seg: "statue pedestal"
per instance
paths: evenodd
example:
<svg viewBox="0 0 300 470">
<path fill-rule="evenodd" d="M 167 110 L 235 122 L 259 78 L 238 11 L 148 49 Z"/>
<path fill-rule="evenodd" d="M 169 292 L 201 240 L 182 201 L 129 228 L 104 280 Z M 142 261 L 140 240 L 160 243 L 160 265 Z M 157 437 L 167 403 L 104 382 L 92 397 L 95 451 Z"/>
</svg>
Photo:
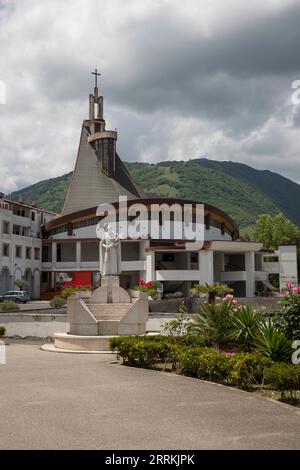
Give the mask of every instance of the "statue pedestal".
<svg viewBox="0 0 300 470">
<path fill-rule="evenodd" d="M 56 333 L 54 336 L 54 345 L 49 348 L 46 344 L 44 349 L 59 352 L 69 352 L 88 353 L 111 352 L 109 349 L 109 338 L 120 335 L 142 335 L 146 333 L 146 324 L 148 317 L 148 295 L 140 291 L 138 297 L 129 295 L 127 291 L 120 287 L 119 282 L 119 276 L 102 276 L 101 286 L 95 290 L 89 298 L 84 298 L 79 295 L 73 295 L 68 298 L 67 309 L 67 317 L 70 324 L 70 333 Z"/>
<path fill-rule="evenodd" d="M 119 276 L 102 276 L 101 281 L 101 286 L 94 291 L 90 299 L 90 303 L 131 303 L 130 297 L 126 290 L 120 287 L 119 282 Z"/>
</svg>

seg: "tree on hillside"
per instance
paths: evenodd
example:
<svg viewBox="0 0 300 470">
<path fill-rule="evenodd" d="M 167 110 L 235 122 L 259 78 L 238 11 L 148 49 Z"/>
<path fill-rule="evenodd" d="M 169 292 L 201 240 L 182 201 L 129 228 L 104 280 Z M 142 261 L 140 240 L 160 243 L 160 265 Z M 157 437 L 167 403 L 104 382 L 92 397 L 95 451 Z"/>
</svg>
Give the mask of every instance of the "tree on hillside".
<svg viewBox="0 0 300 470">
<path fill-rule="evenodd" d="M 278 245 L 282 244 L 297 243 L 300 241 L 300 231 L 296 225 L 295 225 L 287 218 L 282 213 L 278 213 L 277 215 L 273 217 L 268 214 L 264 214 L 259 216 L 254 227 L 253 234 L 255 240 L 263 243 L 264 248 L 270 250 L 274 250 L 278 249 Z"/>
</svg>

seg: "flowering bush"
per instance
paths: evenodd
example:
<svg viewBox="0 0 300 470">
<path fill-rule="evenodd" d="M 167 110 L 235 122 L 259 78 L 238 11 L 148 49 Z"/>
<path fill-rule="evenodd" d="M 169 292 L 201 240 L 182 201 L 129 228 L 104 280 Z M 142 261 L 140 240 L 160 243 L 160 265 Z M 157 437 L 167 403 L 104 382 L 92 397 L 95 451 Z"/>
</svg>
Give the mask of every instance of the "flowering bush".
<svg viewBox="0 0 300 470">
<path fill-rule="evenodd" d="M 284 297 L 282 299 L 279 303 L 282 305 L 282 312 L 278 313 L 278 314 L 275 320 L 276 326 L 280 327 L 280 328 L 290 340 L 295 340 L 300 338 L 300 289 L 299 287 L 288 284 L 287 289 L 284 293 Z"/>
<path fill-rule="evenodd" d="M 63 289 L 61 293 L 61 297 L 65 299 L 77 292 L 86 291 L 90 291 L 94 288 L 90 285 L 87 285 L 82 282 L 78 281 L 74 281 L 72 282 L 65 282 L 63 286 Z"/>
<path fill-rule="evenodd" d="M 74 281 L 70 282 L 65 282 L 63 285 L 64 289 L 66 287 L 72 287 L 78 290 L 92 290 L 92 286 L 90 285 L 88 285 L 81 281 Z"/>
<path fill-rule="evenodd" d="M 133 290 L 137 290 L 143 292 L 147 293 L 146 294 L 154 299 L 157 297 L 157 289 L 154 282 L 145 282 L 144 280 L 140 280 L 138 285 L 134 286 Z"/>
<path fill-rule="evenodd" d="M 232 305 L 237 305 L 238 302 L 235 298 L 234 300 L 234 296 L 231 294 L 227 294 L 226 296 L 222 298 L 223 303 L 224 302 L 229 301 L 231 301 Z"/>
</svg>

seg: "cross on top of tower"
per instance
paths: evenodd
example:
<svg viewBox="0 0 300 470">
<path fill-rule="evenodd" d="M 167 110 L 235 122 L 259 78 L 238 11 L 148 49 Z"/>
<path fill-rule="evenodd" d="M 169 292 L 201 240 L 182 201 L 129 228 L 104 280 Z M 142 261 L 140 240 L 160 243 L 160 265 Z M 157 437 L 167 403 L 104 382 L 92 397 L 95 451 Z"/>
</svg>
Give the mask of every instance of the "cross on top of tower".
<svg viewBox="0 0 300 470">
<path fill-rule="evenodd" d="M 101 73 L 98 73 L 97 68 L 96 68 L 94 72 L 91 72 L 91 74 L 95 75 L 95 88 L 97 88 L 97 80 L 98 76 L 101 76 Z"/>
</svg>

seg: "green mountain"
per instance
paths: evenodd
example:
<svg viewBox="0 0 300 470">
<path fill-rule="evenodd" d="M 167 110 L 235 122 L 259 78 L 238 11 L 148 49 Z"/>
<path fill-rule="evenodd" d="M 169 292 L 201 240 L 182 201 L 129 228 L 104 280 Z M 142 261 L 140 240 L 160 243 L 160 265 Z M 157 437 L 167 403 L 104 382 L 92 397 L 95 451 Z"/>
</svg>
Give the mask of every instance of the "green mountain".
<svg viewBox="0 0 300 470">
<path fill-rule="evenodd" d="M 72 171 L 70 173 L 57 177 L 46 180 L 44 180 L 25 188 L 9 194 L 9 198 L 16 201 L 21 200 L 30 204 L 35 203 L 39 207 L 58 213 L 62 210 L 64 202 L 67 192 L 72 175 Z"/>
<path fill-rule="evenodd" d="M 218 207 L 226 212 L 243 228 L 253 224 L 260 214 L 267 213 L 274 215 L 281 211 L 297 225 L 300 226 L 300 212 L 298 208 L 300 204 L 300 185 L 280 175 L 267 170 L 261 171 L 240 163 L 215 161 L 206 159 L 194 159 L 187 161 L 169 161 L 153 164 L 134 162 L 125 163 L 133 177 L 149 196 L 175 197 L 209 203 Z M 58 212 L 62 209 L 64 200 L 72 173 L 40 182 L 19 191 L 13 193 L 9 196 L 15 200 L 21 199 L 29 203 L 35 202 L 39 206 Z"/>
</svg>

